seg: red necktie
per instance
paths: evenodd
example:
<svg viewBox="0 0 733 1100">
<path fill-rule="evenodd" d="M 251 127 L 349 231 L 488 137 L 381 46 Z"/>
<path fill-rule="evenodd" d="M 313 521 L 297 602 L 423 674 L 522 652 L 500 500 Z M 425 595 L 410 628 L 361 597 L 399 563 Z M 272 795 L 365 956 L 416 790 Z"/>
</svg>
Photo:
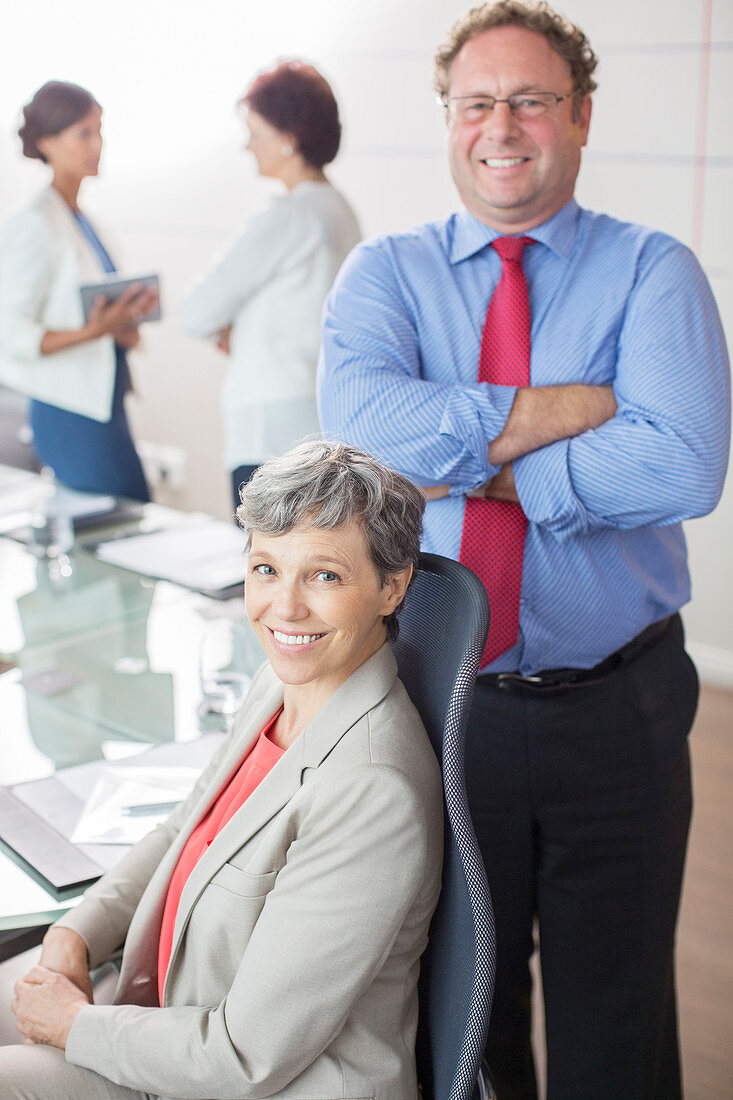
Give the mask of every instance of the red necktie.
<svg viewBox="0 0 733 1100">
<path fill-rule="evenodd" d="M 459 560 L 477 574 L 487 592 L 490 608 L 490 632 L 481 662 L 482 669 L 515 644 L 518 634 L 522 566 L 527 520 L 520 506 L 512 502 L 467 498 L 465 508 Z M 499 237 L 491 243 L 502 259 L 502 273 L 487 310 L 482 336 L 478 374 L 478 381 L 501 385 L 526 386 L 530 384 L 530 316 L 527 286 L 522 266 L 524 248 L 535 241 L 526 237 Z"/>
</svg>

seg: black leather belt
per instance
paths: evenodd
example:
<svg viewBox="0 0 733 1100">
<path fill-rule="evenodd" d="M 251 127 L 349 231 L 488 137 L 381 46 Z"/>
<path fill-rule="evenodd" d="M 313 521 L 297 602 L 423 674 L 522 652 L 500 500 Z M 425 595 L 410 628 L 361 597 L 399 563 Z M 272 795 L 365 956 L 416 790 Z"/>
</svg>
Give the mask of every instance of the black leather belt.
<svg viewBox="0 0 733 1100">
<path fill-rule="evenodd" d="M 658 642 L 674 622 L 681 632 L 681 623 L 679 615 L 673 615 L 652 624 L 629 642 L 594 667 L 587 669 L 567 668 L 543 671 L 531 676 L 524 676 L 511 672 L 479 674 L 478 682 L 514 694 L 530 696 L 545 696 L 561 694 L 582 687 L 600 683 L 608 674 L 623 664 L 631 661 Z"/>
</svg>

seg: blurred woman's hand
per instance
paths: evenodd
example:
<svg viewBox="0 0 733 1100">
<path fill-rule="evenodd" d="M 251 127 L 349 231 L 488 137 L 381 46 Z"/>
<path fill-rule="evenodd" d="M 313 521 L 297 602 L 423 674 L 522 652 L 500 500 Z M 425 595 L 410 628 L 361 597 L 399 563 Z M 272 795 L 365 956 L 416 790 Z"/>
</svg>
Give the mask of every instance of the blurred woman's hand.
<svg viewBox="0 0 733 1100">
<path fill-rule="evenodd" d="M 216 347 L 225 354 L 230 354 L 230 344 L 231 326 L 228 326 L 217 334 L 215 341 Z"/>
<path fill-rule="evenodd" d="M 91 310 L 85 327 L 90 340 L 107 335 L 113 335 L 118 331 L 135 326 L 146 318 L 157 303 L 158 297 L 157 292 L 151 288 L 143 289 L 140 283 L 134 283 L 116 301 L 108 303 L 102 295 L 98 296 Z"/>
<path fill-rule="evenodd" d="M 115 343 L 123 347 L 127 350 L 135 349 L 140 342 L 140 335 L 138 327 L 135 324 L 130 326 L 124 326 L 114 330 L 112 334 Z"/>
<path fill-rule="evenodd" d="M 155 307 L 158 301 L 158 292 L 150 288 L 143 289 L 139 282 L 131 286 L 114 302 L 108 303 L 103 295 L 97 296 L 86 323 L 80 329 L 47 331 L 41 339 L 40 350 L 42 355 L 50 355 L 74 346 L 109 335 L 125 348 L 134 348 L 139 341 L 137 327 Z"/>
</svg>

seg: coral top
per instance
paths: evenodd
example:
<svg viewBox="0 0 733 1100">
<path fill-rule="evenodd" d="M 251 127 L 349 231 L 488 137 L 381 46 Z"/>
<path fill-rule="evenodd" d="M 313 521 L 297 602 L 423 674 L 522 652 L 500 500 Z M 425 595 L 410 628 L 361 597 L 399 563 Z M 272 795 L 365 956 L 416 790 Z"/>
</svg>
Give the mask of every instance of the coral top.
<svg viewBox="0 0 733 1100">
<path fill-rule="evenodd" d="M 169 884 L 160 932 L 158 959 L 159 1002 L 163 1005 L 163 989 L 171 954 L 175 921 L 182 892 L 190 874 L 200 858 L 219 833 L 241 807 L 285 751 L 270 741 L 268 735 L 280 714 L 280 709 L 265 725 L 248 753 L 238 768 L 224 785 L 220 792 L 191 834 L 180 854 Z"/>
</svg>

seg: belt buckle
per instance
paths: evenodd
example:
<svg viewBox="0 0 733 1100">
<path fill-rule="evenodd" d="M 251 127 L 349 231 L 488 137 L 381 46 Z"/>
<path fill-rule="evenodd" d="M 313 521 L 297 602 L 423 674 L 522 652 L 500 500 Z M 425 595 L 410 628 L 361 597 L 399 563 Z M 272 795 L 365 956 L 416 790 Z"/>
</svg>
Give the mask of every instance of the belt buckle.
<svg viewBox="0 0 733 1100">
<path fill-rule="evenodd" d="M 521 689 L 523 687 L 527 687 L 531 689 L 542 684 L 542 676 L 532 676 L 524 677 L 518 673 L 508 672 L 502 672 L 497 674 L 496 685 L 499 690 L 511 691 L 514 689 Z"/>
<path fill-rule="evenodd" d="M 579 683 L 571 678 L 549 679 L 541 674 L 524 677 L 517 673 L 499 673 L 497 677 L 496 685 L 498 689 L 517 694 L 523 694 L 529 696 L 557 696 L 567 694 Z"/>
</svg>

